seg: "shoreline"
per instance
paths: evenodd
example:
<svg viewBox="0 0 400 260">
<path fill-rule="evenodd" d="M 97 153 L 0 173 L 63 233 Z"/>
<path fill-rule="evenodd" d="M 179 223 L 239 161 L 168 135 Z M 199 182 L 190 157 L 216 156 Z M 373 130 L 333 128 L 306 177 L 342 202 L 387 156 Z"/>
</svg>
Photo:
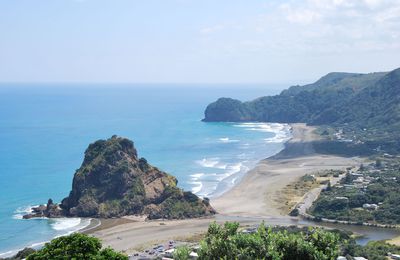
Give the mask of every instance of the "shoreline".
<svg viewBox="0 0 400 260">
<path fill-rule="evenodd" d="M 252 170 L 248 171 L 241 181 L 231 189 L 220 196 L 211 200 L 211 205 L 221 214 L 238 216 L 275 217 L 279 217 L 287 215 L 281 209 L 281 196 L 280 192 L 289 184 L 303 176 L 318 171 L 332 169 L 344 169 L 350 166 L 354 166 L 359 164 L 359 158 L 348 158 L 339 156 L 318 154 L 313 148 L 312 143 L 314 141 L 320 140 L 321 137 L 314 133 L 315 128 L 301 124 L 290 124 L 292 131 L 292 138 L 285 143 L 285 148 L 277 154 L 262 160 Z"/>
<path fill-rule="evenodd" d="M 101 225 L 88 233 L 102 240 L 105 246 L 110 246 L 115 249 L 129 254 L 163 241 L 186 238 L 205 233 L 211 221 L 222 223 L 226 221 L 237 221 L 244 225 L 256 225 L 263 221 L 270 225 L 306 225 L 311 223 L 296 217 L 290 217 L 281 211 L 280 191 L 287 185 L 308 173 L 328 169 L 345 169 L 346 167 L 359 165 L 361 159 L 356 157 L 348 158 L 339 156 L 318 154 L 313 150 L 312 141 L 320 140 L 320 136 L 314 133 L 315 128 L 301 124 L 290 124 L 292 136 L 289 140 L 285 142 L 285 147 L 278 153 L 266 159 L 259 161 L 255 167 L 247 172 L 236 185 L 216 198 L 210 198 L 210 203 L 218 213 L 213 217 L 200 219 L 141 221 L 120 224 L 116 222 L 114 226 Z M 140 237 L 140 241 L 134 239 Z"/>
<path fill-rule="evenodd" d="M 136 222 L 141 222 L 145 220 L 139 220 L 134 216 L 135 220 L 131 221 L 131 216 L 125 216 L 125 217 L 109 219 L 89 218 L 79 218 L 82 219 L 89 219 L 89 224 L 77 230 L 72 232 L 78 232 L 86 234 L 92 234 L 98 231 L 111 228 L 117 226 L 131 223 Z M 7 254 L 7 256 L 11 256 L 26 247 L 22 247 L 17 249 L 4 252 L 0 252 L 3 254 Z M 50 241 L 51 239 L 47 240 L 38 242 L 31 245 L 25 246 L 35 248 L 39 245 L 41 246 Z M 239 180 L 233 187 L 237 185 L 245 175 L 247 175 L 250 170 L 248 170 L 242 173 L 235 177 L 239 179 Z M 232 187 L 228 189 L 218 193 L 218 197 L 230 190 Z M 259 161 L 255 161 L 255 166 L 257 166 L 260 161 L 264 160 L 263 158 Z M 291 132 L 291 128 L 290 124 L 284 124 L 290 129 L 289 131 Z M 61 235 L 58 235 L 52 238 L 53 239 Z M 63 235 L 67 235 L 70 233 L 66 233 Z M 277 136 L 269 138 L 272 139 Z M 287 143 L 287 140 L 284 142 L 282 143 Z M 289 135 L 288 138 L 292 138 Z M 170 221 L 169 219 L 164 221 Z M 236 173 L 231 176 L 238 174 Z M 197 218 L 193 220 L 198 220 Z M 209 226 L 207 225 L 205 228 Z M 273 133 L 277 134 L 276 132 Z M 38 206 L 40 205 L 35 205 Z"/>
<path fill-rule="evenodd" d="M 12 257 L 18 253 L 20 251 L 26 248 L 31 248 L 36 249 L 40 248 L 53 239 L 63 236 L 64 236 L 77 232 L 83 233 L 88 232 L 93 229 L 100 226 L 102 222 L 98 219 L 94 218 L 80 218 L 82 217 L 78 218 L 82 221 L 83 220 L 89 220 L 89 224 L 78 229 L 73 231 L 69 231 L 64 234 L 60 234 L 53 237 L 47 240 L 43 241 L 35 242 L 32 244 L 15 249 L 7 250 L 9 251 L 0 252 L 0 259 L 2 259 L 2 257 Z M 48 218 L 44 218 L 42 219 L 47 219 L 48 221 Z"/>
<path fill-rule="evenodd" d="M 284 143 L 284 148 L 276 154 L 258 162 L 254 168 L 246 172 L 239 182 L 219 196 L 210 199 L 210 203 L 218 213 L 211 217 L 193 219 L 173 220 L 154 220 L 148 221 L 142 216 L 129 216 L 113 219 L 100 219 L 92 218 L 89 225 L 78 231 L 83 233 L 92 235 L 102 240 L 104 246 L 109 246 L 119 251 L 131 254 L 156 244 L 171 240 L 183 240 L 204 234 L 211 222 L 222 223 L 226 221 L 236 221 L 245 226 L 254 226 L 265 220 L 267 225 L 303 225 L 324 226 L 324 223 L 315 223 L 299 217 L 290 217 L 282 210 L 282 189 L 287 185 L 312 172 L 328 169 L 345 169 L 346 167 L 359 165 L 362 159 L 357 157 L 350 158 L 332 155 L 317 154 L 312 147 L 312 141 L 320 140 L 320 136 L 314 133 L 315 128 L 301 124 L 289 124 L 292 137 Z M 358 229 L 349 225 L 349 229 Z M 388 234 L 386 239 L 390 239 Z"/>
</svg>

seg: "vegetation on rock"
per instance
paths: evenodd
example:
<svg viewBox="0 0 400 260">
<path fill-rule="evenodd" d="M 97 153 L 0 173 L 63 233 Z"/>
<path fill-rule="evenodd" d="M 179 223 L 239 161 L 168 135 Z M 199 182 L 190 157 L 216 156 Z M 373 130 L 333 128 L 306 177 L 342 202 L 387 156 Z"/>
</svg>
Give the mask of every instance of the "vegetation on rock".
<svg viewBox="0 0 400 260">
<path fill-rule="evenodd" d="M 284 91 L 280 95 L 263 97 L 247 102 L 242 102 L 228 98 L 221 98 L 206 107 L 204 121 L 228 121 L 232 122 L 253 121 L 267 122 L 290 123 L 300 122 L 315 125 L 328 125 L 336 129 L 341 126 L 346 128 L 346 136 L 350 139 L 357 139 L 357 145 L 363 145 L 360 150 L 380 148 L 389 151 L 400 152 L 400 134 L 398 130 L 400 126 L 400 68 L 388 73 L 355 74 L 349 73 L 330 73 L 313 84 L 292 87 Z M 342 145 L 339 150 L 344 150 Z"/>
<path fill-rule="evenodd" d="M 26 218 L 39 216 L 56 217 L 60 216 L 99 217 L 108 218 L 136 214 L 145 214 L 152 218 L 190 218 L 214 214 L 215 212 L 206 200 L 201 199 L 190 192 L 185 192 L 177 186 L 176 178 L 148 164 L 146 159 L 138 157 L 132 141 L 125 138 L 114 136 L 107 140 L 100 140 L 90 145 L 85 152 L 85 157 L 81 167 L 76 172 L 73 179 L 72 189 L 68 197 L 62 200 L 61 205 L 56 205 L 51 202 L 50 207 L 43 206 L 32 215 L 25 216 Z"/>
</svg>

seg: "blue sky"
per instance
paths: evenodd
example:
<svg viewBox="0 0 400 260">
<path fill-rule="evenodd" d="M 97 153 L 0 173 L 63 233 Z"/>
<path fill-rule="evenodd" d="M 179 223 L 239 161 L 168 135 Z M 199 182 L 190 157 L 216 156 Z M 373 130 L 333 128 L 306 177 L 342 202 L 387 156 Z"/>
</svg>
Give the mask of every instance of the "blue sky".
<svg viewBox="0 0 400 260">
<path fill-rule="evenodd" d="M 324 74 L 333 71 L 369 72 L 390 70 L 400 66 L 400 0 L 304 0 L 293 1 L 241 0 L 5 0 L 0 0 L 0 82 L 66 82 L 205 83 L 303 83 L 315 80 Z"/>
</svg>

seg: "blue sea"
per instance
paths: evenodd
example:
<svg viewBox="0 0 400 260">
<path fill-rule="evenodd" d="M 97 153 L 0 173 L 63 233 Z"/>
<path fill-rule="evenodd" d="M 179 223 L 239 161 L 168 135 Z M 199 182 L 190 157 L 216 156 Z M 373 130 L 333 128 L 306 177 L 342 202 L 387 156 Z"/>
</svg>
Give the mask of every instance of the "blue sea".
<svg viewBox="0 0 400 260">
<path fill-rule="evenodd" d="M 250 100 L 263 95 L 277 94 L 281 88 L 272 88 L 261 85 L 125 85 L 90 84 L 86 85 L 72 84 L 1 84 L 0 92 L 0 258 L 26 246 L 36 246 L 54 237 L 75 231 L 89 224 L 89 220 L 76 218 L 70 219 L 39 219 L 23 220 L 22 215 L 27 213 L 32 206 L 44 203 L 50 198 L 57 202 L 68 195 L 71 188 L 73 174 L 80 166 L 87 145 L 96 140 L 108 138 L 115 134 L 133 140 L 140 157 L 145 157 L 151 164 L 178 177 L 178 186 L 204 197 L 218 196 L 238 182 L 245 172 L 254 167 L 257 162 L 278 152 L 283 148 L 283 143 L 289 138 L 290 132 L 287 125 L 258 123 L 206 123 L 201 121 L 206 105 L 220 97 L 231 97 L 243 100 Z"/>
</svg>

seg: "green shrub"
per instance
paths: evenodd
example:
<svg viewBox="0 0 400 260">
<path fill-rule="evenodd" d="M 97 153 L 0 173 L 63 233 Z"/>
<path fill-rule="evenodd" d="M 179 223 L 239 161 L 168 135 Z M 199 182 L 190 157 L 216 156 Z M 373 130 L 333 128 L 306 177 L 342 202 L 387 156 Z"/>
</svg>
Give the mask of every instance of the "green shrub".
<svg viewBox="0 0 400 260">
<path fill-rule="evenodd" d="M 253 259 L 282 260 L 335 260 L 339 253 L 339 234 L 324 231 L 320 229 L 310 229 L 306 232 L 290 233 L 286 231 L 274 231 L 265 228 L 264 224 L 259 225 L 257 232 L 250 234 L 238 232 L 239 224 L 227 222 L 223 225 L 212 223 L 209 228 L 205 238 L 200 244 L 199 255 L 199 259 Z"/>
<path fill-rule="evenodd" d="M 36 252 L 28 256 L 26 260 L 36 260 L 59 259 L 65 260 L 74 259 L 78 260 L 82 259 L 121 260 L 127 260 L 128 257 L 120 253 L 116 252 L 110 248 L 101 249 L 102 245 L 99 239 L 82 234 L 78 233 L 74 233 L 74 234 L 57 238 L 48 243 L 46 243 L 44 247 Z"/>
<path fill-rule="evenodd" d="M 188 260 L 190 258 L 190 254 L 191 250 L 186 246 L 179 246 L 181 247 L 177 247 L 174 252 L 173 255 L 174 260 Z"/>
</svg>

